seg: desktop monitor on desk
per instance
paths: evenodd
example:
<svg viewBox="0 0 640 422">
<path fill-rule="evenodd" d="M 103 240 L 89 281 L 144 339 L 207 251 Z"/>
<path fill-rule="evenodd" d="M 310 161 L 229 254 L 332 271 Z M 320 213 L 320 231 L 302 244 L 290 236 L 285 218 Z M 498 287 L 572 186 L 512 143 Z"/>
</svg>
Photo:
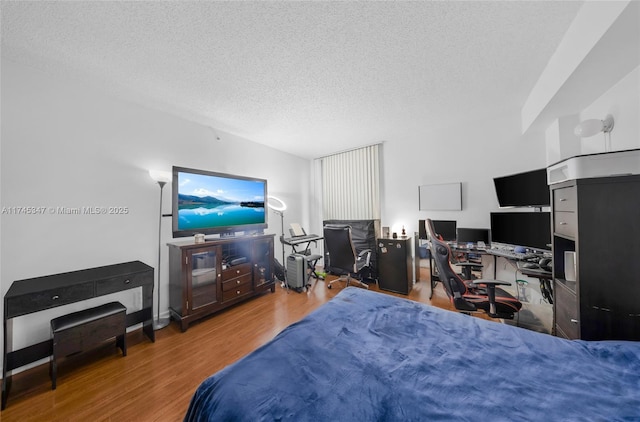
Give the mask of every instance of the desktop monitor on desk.
<svg viewBox="0 0 640 422">
<path fill-rule="evenodd" d="M 490 244 L 490 233 L 489 229 L 479 228 L 457 228 L 457 236 L 456 240 L 458 244 L 472 243 L 475 245 L 480 242 L 484 243 L 487 248 Z"/>
<path fill-rule="evenodd" d="M 551 250 L 551 224 L 549 212 L 495 212 L 491 214 L 491 226 L 492 242 L 504 244 L 512 246 L 520 246 L 542 252 Z"/>
<path fill-rule="evenodd" d="M 494 178 L 494 183 L 497 199 L 500 207 L 541 207 L 550 205 L 550 193 L 547 181 L 547 173 L 546 168 L 543 168 L 516 174 Z"/>
<path fill-rule="evenodd" d="M 448 242 L 456 240 L 457 236 L 456 227 L 457 229 L 457 222 L 454 220 L 432 220 L 433 226 L 436 233 L 441 236 L 443 240 Z"/>
</svg>

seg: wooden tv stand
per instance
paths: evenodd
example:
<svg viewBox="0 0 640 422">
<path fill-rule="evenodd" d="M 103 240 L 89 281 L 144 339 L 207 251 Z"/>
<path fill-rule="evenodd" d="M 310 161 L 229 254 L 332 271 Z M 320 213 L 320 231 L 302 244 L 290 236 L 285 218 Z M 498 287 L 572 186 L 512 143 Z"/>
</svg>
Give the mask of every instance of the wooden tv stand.
<svg viewBox="0 0 640 422">
<path fill-rule="evenodd" d="M 169 243 L 169 279 L 170 289 L 169 296 L 171 317 L 179 323 L 182 331 L 186 331 L 190 323 L 269 290 L 275 293 L 275 279 L 273 273 L 274 251 L 274 235 L 263 235 L 234 237 L 209 240 L 204 243 L 194 243 L 193 240 Z"/>
</svg>

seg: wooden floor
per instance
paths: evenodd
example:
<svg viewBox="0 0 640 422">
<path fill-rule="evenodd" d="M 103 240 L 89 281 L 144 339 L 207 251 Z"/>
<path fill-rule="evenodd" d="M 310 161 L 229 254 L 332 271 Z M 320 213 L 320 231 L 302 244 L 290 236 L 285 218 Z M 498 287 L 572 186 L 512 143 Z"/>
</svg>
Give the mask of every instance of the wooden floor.
<svg viewBox="0 0 640 422">
<path fill-rule="evenodd" d="M 341 291 L 343 285 L 335 283 L 333 289 L 327 289 L 325 281 L 319 280 L 307 292 L 297 293 L 277 286 L 275 293 L 270 292 L 224 311 L 191 326 L 184 334 L 176 323 L 156 332 L 156 342 L 152 343 L 137 330 L 127 335 L 127 356 L 123 357 L 112 343 L 62 362 L 59 366 L 57 389 L 52 391 L 47 365 L 42 365 L 14 376 L 7 406 L 0 418 L 3 422 L 26 421 L 181 421 L 196 388 L 206 377 L 244 356 L 271 339 L 285 327 L 305 316 Z M 452 309 L 441 286 L 437 287 L 433 300 L 429 300 L 428 269 L 421 268 L 421 280 L 407 298 L 447 309 Z M 370 285 L 370 290 L 378 290 L 375 285 Z"/>
</svg>

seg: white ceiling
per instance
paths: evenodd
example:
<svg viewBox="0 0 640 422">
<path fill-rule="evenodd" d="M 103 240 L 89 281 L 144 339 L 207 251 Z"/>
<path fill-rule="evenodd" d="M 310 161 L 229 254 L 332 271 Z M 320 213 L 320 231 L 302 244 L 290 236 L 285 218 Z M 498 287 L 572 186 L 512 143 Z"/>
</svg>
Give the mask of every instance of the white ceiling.
<svg viewBox="0 0 640 422">
<path fill-rule="evenodd" d="M 520 109 L 581 5 L 580 1 L 369 2 L 365 1 L 229 2 L 198 1 L 134 2 L 25 2 L 2 1 L 2 58 L 84 80 L 110 92 L 270 146 L 308 159 L 385 140 L 416 138 L 431 128 L 462 124 Z"/>
</svg>

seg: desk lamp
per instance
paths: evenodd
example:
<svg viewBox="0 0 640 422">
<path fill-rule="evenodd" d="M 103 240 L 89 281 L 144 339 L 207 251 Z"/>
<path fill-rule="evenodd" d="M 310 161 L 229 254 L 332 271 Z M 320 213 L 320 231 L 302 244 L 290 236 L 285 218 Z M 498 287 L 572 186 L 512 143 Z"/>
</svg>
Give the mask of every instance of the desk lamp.
<svg viewBox="0 0 640 422">
<path fill-rule="evenodd" d="M 168 326 L 170 322 L 169 318 L 160 318 L 160 297 L 161 253 L 161 240 L 162 214 L 162 195 L 165 184 L 171 181 L 172 175 L 169 171 L 149 170 L 150 177 L 157 182 L 160 187 L 160 196 L 159 219 L 158 242 L 157 281 L 157 317 L 153 323 L 153 329 L 158 330 Z"/>
</svg>

